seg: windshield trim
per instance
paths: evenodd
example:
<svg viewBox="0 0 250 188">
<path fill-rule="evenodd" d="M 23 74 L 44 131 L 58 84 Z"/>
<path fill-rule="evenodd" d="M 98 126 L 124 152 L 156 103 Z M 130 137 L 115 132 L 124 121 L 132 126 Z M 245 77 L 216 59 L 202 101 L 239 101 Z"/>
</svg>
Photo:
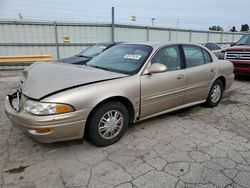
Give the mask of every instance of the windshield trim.
<svg viewBox="0 0 250 188">
<path fill-rule="evenodd" d="M 243 35 L 236 44 L 237 45 L 250 45 L 250 43 L 246 43 L 240 42 L 243 40 L 247 38 L 249 38 L 250 41 L 250 34 L 245 34 L 247 35 Z M 245 41 L 244 40 L 244 42 L 245 42 Z"/>
</svg>

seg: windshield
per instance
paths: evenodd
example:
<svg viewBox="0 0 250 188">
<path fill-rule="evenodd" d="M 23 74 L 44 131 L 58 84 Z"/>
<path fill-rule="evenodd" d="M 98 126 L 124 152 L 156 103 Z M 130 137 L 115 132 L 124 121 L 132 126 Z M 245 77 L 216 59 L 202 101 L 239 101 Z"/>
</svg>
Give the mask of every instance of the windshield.
<svg viewBox="0 0 250 188">
<path fill-rule="evenodd" d="M 98 55 L 104 51 L 108 46 L 109 45 L 101 44 L 98 44 L 91 46 L 86 49 L 77 55 L 78 56 L 89 57 L 93 57 Z"/>
<path fill-rule="evenodd" d="M 89 66 L 115 72 L 132 75 L 137 73 L 143 65 L 149 56 L 152 50 L 152 47 L 144 45 L 128 44 L 121 44 L 123 45 L 118 45 L 111 48 L 107 50 L 106 51 L 90 61 L 86 64 Z"/>
<path fill-rule="evenodd" d="M 235 44 L 238 45 L 250 45 L 250 35 L 245 35 Z"/>
</svg>

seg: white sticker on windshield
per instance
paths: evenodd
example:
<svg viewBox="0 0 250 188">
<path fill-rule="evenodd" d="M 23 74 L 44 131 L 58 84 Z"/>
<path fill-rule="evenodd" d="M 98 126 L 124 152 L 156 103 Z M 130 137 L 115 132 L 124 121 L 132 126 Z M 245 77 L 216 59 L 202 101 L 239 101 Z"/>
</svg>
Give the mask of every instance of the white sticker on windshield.
<svg viewBox="0 0 250 188">
<path fill-rule="evenodd" d="M 98 46 L 102 49 L 106 49 L 108 47 L 104 46 Z"/>
<path fill-rule="evenodd" d="M 126 54 L 124 57 L 124 58 L 129 59 L 139 60 L 141 57 L 141 55 L 140 55 Z"/>
</svg>

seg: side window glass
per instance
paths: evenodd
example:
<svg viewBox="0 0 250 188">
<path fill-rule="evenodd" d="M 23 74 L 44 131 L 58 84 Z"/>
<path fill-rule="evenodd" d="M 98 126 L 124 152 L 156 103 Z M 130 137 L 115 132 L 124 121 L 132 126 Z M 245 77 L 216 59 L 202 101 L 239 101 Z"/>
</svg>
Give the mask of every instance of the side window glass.
<svg viewBox="0 0 250 188">
<path fill-rule="evenodd" d="M 184 45 L 183 48 L 185 56 L 186 62 L 186 67 L 188 68 L 197 66 L 202 65 L 205 63 L 202 51 L 200 47 L 188 45 Z"/>
<path fill-rule="evenodd" d="M 212 44 L 213 50 L 219 50 L 220 48 L 218 45 L 214 44 Z"/>
<path fill-rule="evenodd" d="M 210 55 L 206 50 L 202 49 L 202 52 L 204 57 L 205 63 L 211 63 L 212 61 L 212 59 Z"/>
<path fill-rule="evenodd" d="M 165 47 L 159 50 L 153 58 L 152 57 L 151 63 L 158 63 L 162 64 L 166 66 L 168 71 L 178 70 L 181 69 L 181 61 L 180 57 L 179 50 L 178 46 L 167 46 L 169 47 Z"/>
<path fill-rule="evenodd" d="M 211 45 L 212 44 L 209 43 L 205 44 L 205 47 L 209 49 L 209 50 L 213 50 Z"/>
</svg>

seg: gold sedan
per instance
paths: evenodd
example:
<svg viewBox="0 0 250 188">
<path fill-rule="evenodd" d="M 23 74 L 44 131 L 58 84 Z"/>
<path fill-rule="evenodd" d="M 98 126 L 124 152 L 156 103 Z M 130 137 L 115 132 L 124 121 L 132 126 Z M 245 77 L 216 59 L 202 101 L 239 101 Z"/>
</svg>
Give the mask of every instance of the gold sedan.
<svg viewBox="0 0 250 188">
<path fill-rule="evenodd" d="M 60 63 L 39 62 L 34 64 L 24 71 L 17 92 L 6 97 L 5 106 L 6 112 L 12 123 L 37 140 L 46 143 L 67 140 L 80 139 L 87 134 L 95 145 L 100 146 L 110 145 L 118 141 L 123 135 L 129 124 L 165 113 L 201 103 L 205 103 L 209 107 L 214 107 L 220 102 L 223 91 L 228 89 L 232 85 L 234 78 L 232 62 L 224 60 L 218 60 L 216 56 L 203 47 L 190 44 L 160 43 L 124 43 L 111 48 L 90 61 L 85 65 L 80 66 Z"/>
</svg>

